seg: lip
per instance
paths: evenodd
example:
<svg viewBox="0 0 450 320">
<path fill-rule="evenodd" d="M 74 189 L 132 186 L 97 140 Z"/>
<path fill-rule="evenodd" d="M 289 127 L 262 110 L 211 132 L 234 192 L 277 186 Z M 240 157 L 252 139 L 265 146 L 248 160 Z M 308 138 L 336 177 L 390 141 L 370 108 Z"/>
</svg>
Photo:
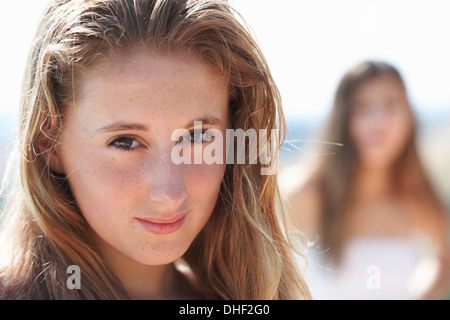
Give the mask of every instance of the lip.
<svg viewBox="0 0 450 320">
<path fill-rule="evenodd" d="M 181 227 L 185 219 L 187 212 L 182 213 L 174 215 L 169 217 L 161 216 L 150 217 L 146 217 L 134 218 L 138 221 L 143 225 L 145 229 L 152 233 L 161 235 L 174 233 L 176 231 Z"/>
</svg>

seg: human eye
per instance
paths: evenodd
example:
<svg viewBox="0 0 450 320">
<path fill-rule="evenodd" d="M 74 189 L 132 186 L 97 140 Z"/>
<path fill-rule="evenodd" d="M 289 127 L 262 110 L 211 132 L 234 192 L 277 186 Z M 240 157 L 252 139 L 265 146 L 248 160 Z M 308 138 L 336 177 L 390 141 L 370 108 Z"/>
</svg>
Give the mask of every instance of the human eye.
<svg viewBox="0 0 450 320">
<path fill-rule="evenodd" d="M 370 112 L 370 108 L 369 104 L 365 103 L 366 102 L 362 102 L 354 106 L 353 111 L 356 116 L 365 116 Z"/>
<path fill-rule="evenodd" d="M 202 143 L 210 142 L 212 138 L 212 134 L 207 130 L 192 130 L 190 133 L 183 137 L 182 141 L 191 143 L 196 144 L 194 143 L 199 143 L 204 144 Z"/>
<path fill-rule="evenodd" d="M 132 137 L 126 136 L 122 136 L 114 139 L 110 142 L 109 141 L 108 146 L 115 148 L 122 151 L 131 151 L 141 146 L 142 144 L 134 138 Z"/>
</svg>

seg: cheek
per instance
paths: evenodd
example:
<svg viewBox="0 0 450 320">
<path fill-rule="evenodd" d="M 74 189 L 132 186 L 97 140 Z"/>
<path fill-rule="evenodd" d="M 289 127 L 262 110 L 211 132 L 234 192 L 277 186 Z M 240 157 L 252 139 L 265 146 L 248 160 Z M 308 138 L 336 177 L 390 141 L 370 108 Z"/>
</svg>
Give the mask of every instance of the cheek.
<svg viewBox="0 0 450 320">
<path fill-rule="evenodd" d="M 206 164 L 194 164 L 190 165 L 187 165 L 184 171 L 184 181 L 188 191 L 190 199 L 200 208 L 204 215 L 209 215 L 212 211 L 216 203 L 225 171 L 226 164 L 214 164 L 210 165 Z"/>
<path fill-rule="evenodd" d="M 407 114 L 403 113 L 399 113 L 392 116 L 390 123 L 389 141 L 390 141 L 393 148 L 400 149 L 405 145 L 412 132 L 412 122 L 411 117 Z"/>
<path fill-rule="evenodd" d="M 349 132 L 350 138 L 357 148 L 364 146 L 366 138 L 370 133 L 369 131 L 370 125 L 370 121 L 368 121 L 367 117 L 357 116 L 352 116 L 349 122 Z"/>
<path fill-rule="evenodd" d="M 215 206 L 225 172 L 226 168 L 226 144 L 224 130 L 222 131 L 222 144 L 218 141 L 214 148 L 217 153 L 217 148 L 222 148 L 222 161 L 219 161 L 220 165 L 216 163 L 210 164 L 205 163 L 205 157 L 209 157 L 213 155 L 204 148 L 203 149 L 203 161 L 199 164 L 193 164 L 185 165 L 183 169 L 183 179 L 189 194 L 190 199 L 201 212 L 201 215 L 205 218 L 209 218 Z M 191 150 L 192 156 L 195 151 Z M 194 163 L 194 159 L 191 159 L 192 163 Z"/>
<path fill-rule="evenodd" d="M 83 150 L 72 150 L 65 154 L 63 164 L 73 193 L 78 205 L 88 221 L 91 216 L 95 216 L 100 218 L 114 210 L 126 208 L 136 194 L 140 185 L 139 174 L 138 170 L 119 170 L 117 160 L 113 158 L 107 158 L 93 152 L 89 152 L 89 146 L 81 147 Z M 109 218 L 113 217 L 110 214 Z"/>
</svg>

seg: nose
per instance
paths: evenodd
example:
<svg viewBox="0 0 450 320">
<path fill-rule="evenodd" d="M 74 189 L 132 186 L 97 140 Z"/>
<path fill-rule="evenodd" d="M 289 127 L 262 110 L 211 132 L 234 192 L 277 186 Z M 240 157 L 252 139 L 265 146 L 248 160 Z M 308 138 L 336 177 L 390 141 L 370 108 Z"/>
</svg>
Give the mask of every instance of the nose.
<svg viewBox="0 0 450 320">
<path fill-rule="evenodd" d="M 188 196 L 187 189 L 184 180 L 182 165 L 177 165 L 172 162 L 170 156 L 159 160 L 155 165 L 151 173 L 149 188 L 150 199 L 162 210 L 166 209 L 172 211 L 179 209 Z"/>
<path fill-rule="evenodd" d="M 369 122 L 371 127 L 374 128 L 381 128 L 385 127 L 389 114 L 388 110 L 382 105 L 374 105 L 368 110 L 366 114 L 366 118 Z"/>
</svg>

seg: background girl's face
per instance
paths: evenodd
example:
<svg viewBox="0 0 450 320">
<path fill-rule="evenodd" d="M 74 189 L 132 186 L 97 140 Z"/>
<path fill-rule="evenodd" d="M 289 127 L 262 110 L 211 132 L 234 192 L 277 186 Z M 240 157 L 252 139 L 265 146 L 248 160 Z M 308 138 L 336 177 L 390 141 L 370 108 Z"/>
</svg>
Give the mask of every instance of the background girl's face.
<svg viewBox="0 0 450 320">
<path fill-rule="evenodd" d="M 148 50 L 140 49 L 115 58 L 106 65 L 102 65 L 82 73 L 76 83 L 77 91 L 75 101 L 64 116 L 64 125 L 60 144 L 57 151 L 60 171 L 66 174 L 76 201 L 83 215 L 98 237 L 104 255 L 125 256 L 143 264 L 152 265 L 167 264 L 182 256 L 208 220 L 215 206 L 226 165 L 187 164 L 175 165 L 171 159 L 172 148 L 178 143 L 188 143 L 193 150 L 195 143 L 206 144 L 196 137 L 194 142 L 171 142 L 171 134 L 176 129 L 183 128 L 193 132 L 194 120 L 203 120 L 203 130 L 214 128 L 225 134 L 228 122 L 228 97 L 227 84 L 223 75 L 198 57 L 180 54 L 157 54 Z"/>
<path fill-rule="evenodd" d="M 391 165 L 399 156 L 405 147 L 412 130 L 412 117 L 405 90 L 401 82 L 392 76 L 387 75 L 383 75 L 365 81 L 358 85 L 350 101 L 350 123 L 349 127 L 351 139 L 356 149 L 358 160 L 367 166 L 384 167 Z"/>
</svg>

